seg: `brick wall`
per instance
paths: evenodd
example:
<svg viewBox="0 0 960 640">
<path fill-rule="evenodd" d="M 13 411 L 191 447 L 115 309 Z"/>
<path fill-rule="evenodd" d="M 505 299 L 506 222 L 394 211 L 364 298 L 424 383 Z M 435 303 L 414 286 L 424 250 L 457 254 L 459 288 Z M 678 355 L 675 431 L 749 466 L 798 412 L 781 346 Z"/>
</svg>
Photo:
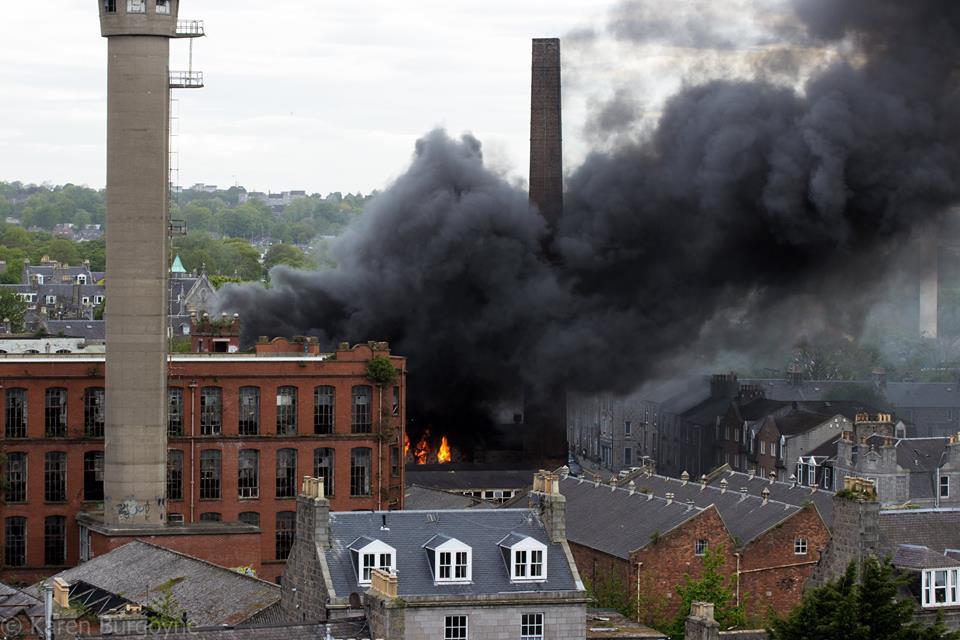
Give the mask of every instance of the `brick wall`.
<svg viewBox="0 0 960 640">
<path fill-rule="evenodd" d="M 251 566 L 260 573 L 259 553 L 260 535 L 255 533 L 230 533 L 183 535 L 126 536 L 108 537 L 91 531 L 91 545 L 95 557 L 105 554 L 134 540 L 140 540 L 175 551 L 228 568 Z"/>
<path fill-rule="evenodd" d="M 402 427 L 405 422 L 405 373 L 395 381 L 400 391 L 400 415 L 392 415 L 392 388 L 383 389 L 384 430 L 388 437 L 381 443 L 376 434 L 351 434 L 351 392 L 353 385 L 370 384 L 365 373 L 366 362 L 375 355 L 389 355 L 384 342 L 338 351 L 334 358 L 300 357 L 253 357 L 245 354 L 175 357 L 169 364 L 168 386 L 183 389 L 183 437 L 169 437 L 167 449 L 183 451 L 183 500 L 168 500 L 167 513 L 181 514 L 186 522 L 198 521 L 203 512 L 220 513 L 223 521 L 236 521 L 241 512 L 258 512 L 262 531 L 259 554 L 254 554 L 263 578 L 274 581 L 283 571 L 283 559 L 276 558 L 276 513 L 296 510 L 295 498 L 276 498 L 276 461 L 278 449 L 292 448 L 297 451 L 296 486 L 303 475 L 312 475 L 315 448 L 335 449 L 335 480 L 330 500 L 333 511 L 402 508 L 403 464 L 394 476 L 391 467 L 391 446 L 402 456 Z M 0 569 L 0 580 L 28 575 L 32 578 L 55 573 L 63 567 L 44 567 L 44 518 L 51 515 L 67 516 L 66 564 L 73 567 L 79 560 L 79 529 L 74 518 L 78 512 L 96 510 L 100 504 L 83 502 L 83 456 L 87 451 L 103 451 L 103 439 L 84 437 L 84 389 L 104 386 L 103 357 L 73 356 L 0 356 L 0 453 L 26 452 L 28 461 L 27 503 L 4 504 L 1 518 L 19 516 L 27 517 L 27 566 Z M 44 452 L 61 450 L 67 453 L 67 503 L 44 503 Z M 28 404 L 27 439 L 4 439 L 5 391 L 12 388 L 26 388 Z M 49 387 L 67 388 L 67 438 L 46 438 L 44 432 L 44 393 Z M 222 388 L 222 435 L 200 436 L 199 390 L 208 385 Z M 200 454 L 208 448 L 221 451 L 221 499 L 199 499 Z M 290 385 L 298 387 L 297 434 L 290 436 L 276 434 L 276 388 Z M 260 387 L 260 436 L 239 436 L 239 390 L 243 385 Z M 238 495 L 238 458 L 240 449 L 259 450 L 259 498 L 242 499 Z M 334 434 L 313 434 L 315 386 L 332 385 L 336 393 Z M 353 447 L 371 448 L 371 496 L 350 496 L 350 455 Z M 373 423 L 376 432 L 380 390 L 373 385 Z M 405 372 L 405 359 L 391 355 L 394 366 Z M 191 469 L 193 480 L 193 497 L 191 509 Z"/>
</svg>

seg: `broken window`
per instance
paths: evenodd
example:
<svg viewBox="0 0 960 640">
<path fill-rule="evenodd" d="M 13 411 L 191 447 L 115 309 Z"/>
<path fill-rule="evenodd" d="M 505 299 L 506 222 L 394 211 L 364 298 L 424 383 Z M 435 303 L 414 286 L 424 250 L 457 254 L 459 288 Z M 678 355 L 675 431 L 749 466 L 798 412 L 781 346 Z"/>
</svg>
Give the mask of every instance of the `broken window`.
<svg viewBox="0 0 960 640">
<path fill-rule="evenodd" d="M 183 436 L 183 388 L 172 387 L 168 389 L 168 436 Z"/>
<path fill-rule="evenodd" d="M 314 450 L 314 477 L 321 479 L 323 482 L 325 496 L 333 496 L 334 492 L 335 450 L 331 448 L 319 448 Z"/>
<path fill-rule="evenodd" d="M 21 503 L 26 501 L 27 491 L 27 454 L 23 452 L 11 452 L 6 455 L 5 468 L 5 501 L 8 503 Z"/>
<path fill-rule="evenodd" d="M 87 437 L 96 438 L 100 438 L 104 437 L 104 431 L 105 413 L 104 409 L 105 401 L 105 392 L 103 388 L 96 387 L 92 388 L 87 388 L 84 393 L 84 432 Z"/>
<path fill-rule="evenodd" d="M 259 431 L 260 403 L 260 389 L 257 387 L 241 387 L 239 391 L 239 423 L 238 427 L 240 435 L 257 435 Z"/>
<path fill-rule="evenodd" d="M 314 429 L 314 434 L 329 434 L 334 432 L 335 390 L 333 386 L 319 386 L 315 388 Z"/>
<path fill-rule="evenodd" d="M 260 514 L 257 512 L 241 512 L 238 518 L 241 523 L 260 527 Z"/>
<path fill-rule="evenodd" d="M 201 389 L 200 401 L 201 423 L 201 435 L 219 435 L 222 430 L 222 389 L 218 387 L 205 387 Z"/>
<path fill-rule="evenodd" d="M 400 415 L 400 387 L 395 385 L 392 389 L 392 410 L 391 412 L 392 416 L 396 417 Z"/>
<path fill-rule="evenodd" d="M 370 433 L 372 427 L 371 406 L 372 390 L 370 386 L 364 385 L 358 385 L 353 387 L 352 392 L 352 433 Z"/>
<path fill-rule="evenodd" d="M 281 560 L 286 560 L 289 555 L 291 549 L 295 538 L 296 512 L 285 511 L 276 513 L 275 548 L 276 559 Z"/>
<path fill-rule="evenodd" d="M 251 449 L 245 449 L 240 451 L 239 455 L 238 474 L 238 494 L 240 498 L 255 498 L 259 496 L 259 451 Z"/>
<path fill-rule="evenodd" d="M 183 452 L 178 450 L 168 450 L 167 459 L 166 482 L 168 500 L 183 500 Z"/>
<path fill-rule="evenodd" d="M 66 437 L 67 433 L 67 423 L 66 406 L 67 390 L 63 388 L 50 388 L 45 391 L 45 433 L 46 437 Z"/>
<path fill-rule="evenodd" d="M 63 516 L 49 516 L 45 518 L 44 529 L 44 564 L 50 566 L 58 566 L 66 564 L 66 518 Z"/>
<path fill-rule="evenodd" d="M 212 499 L 216 500 L 220 499 L 221 475 L 221 452 L 218 450 L 205 450 L 201 452 L 200 465 L 200 499 Z"/>
<path fill-rule="evenodd" d="M 202 522 L 222 522 L 222 514 L 218 512 L 202 512 L 199 519 Z"/>
<path fill-rule="evenodd" d="M 26 519 L 23 517 L 10 517 L 5 519 L 4 544 L 4 564 L 8 567 L 21 567 L 26 565 Z"/>
<path fill-rule="evenodd" d="M 401 473 L 400 447 L 396 445 L 390 446 L 390 455 L 391 475 L 394 477 L 399 477 Z"/>
<path fill-rule="evenodd" d="M 44 482 L 44 498 L 46 502 L 66 502 L 66 452 L 46 452 L 45 457 Z"/>
<path fill-rule="evenodd" d="M 27 438 L 27 395 L 25 389 L 14 388 L 6 390 L 5 433 L 5 438 Z"/>
<path fill-rule="evenodd" d="M 297 428 L 297 388 L 290 386 L 278 387 L 276 401 L 277 407 L 276 426 L 278 435 L 292 435 L 296 434 Z"/>
<path fill-rule="evenodd" d="M 93 451 L 84 453 L 84 500 L 88 501 L 99 502 L 104 500 L 104 452 L 100 451 Z"/>
<path fill-rule="evenodd" d="M 276 468 L 276 498 L 291 498 L 296 497 L 296 473 L 297 451 L 294 449 L 281 449 L 277 451 Z"/>
<path fill-rule="evenodd" d="M 371 495 L 370 485 L 371 467 L 371 449 L 362 447 L 360 448 L 353 448 L 351 451 L 351 468 L 350 472 L 351 484 L 351 496 L 367 496 Z"/>
</svg>

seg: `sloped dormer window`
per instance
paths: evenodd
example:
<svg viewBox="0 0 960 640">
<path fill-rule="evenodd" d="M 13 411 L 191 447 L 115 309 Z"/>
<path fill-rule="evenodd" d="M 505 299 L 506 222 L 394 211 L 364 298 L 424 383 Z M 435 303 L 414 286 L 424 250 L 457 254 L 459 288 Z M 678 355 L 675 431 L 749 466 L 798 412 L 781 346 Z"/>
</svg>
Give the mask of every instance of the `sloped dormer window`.
<svg viewBox="0 0 960 640">
<path fill-rule="evenodd" d="M 383 542 L 365 537 L 360 537 L 350 545 L 354 567 L 357 572 L 358 582 L 361 586 L 371 584 L 373 570 L 378 569 L 392 573 L 396 573 L 396 550 Z"/>
<path fill-rule="evenodd" d="M 470 582 L 472 578 L 472 549 L 458 540 L 441 535 L 434 535 L 423 547 L 426 551 L 434 576 L 435 583 L 463 583 Z"/>
<path fill-rule="evenodd" d="M 541 582 L 547 580 L 547 549 L 546 545 L 528 536 L 524 536 L 516 533 L 511 533 L 500 542 L 501 551 L 509 571 L 511 582 Z"/>
</svg>

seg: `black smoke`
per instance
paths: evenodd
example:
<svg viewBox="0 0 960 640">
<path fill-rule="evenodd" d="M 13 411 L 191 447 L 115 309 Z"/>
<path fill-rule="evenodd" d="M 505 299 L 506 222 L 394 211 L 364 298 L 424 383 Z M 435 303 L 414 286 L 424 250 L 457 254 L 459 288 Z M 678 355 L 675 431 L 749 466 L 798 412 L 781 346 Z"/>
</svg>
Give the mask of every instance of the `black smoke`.
<svg viewBox="0 0 960 640">
<path fill-rule="evenodd" d="M 801 0 L 794 5 L 807 39 L 853 43 L 851 53 L 813 76 L 800 91 L 761 82 L 716 81 L 689 87 L 668 100 L 657 128 L 642 140 L 591 156 L 569 176 L 564 217 L 553 235 L 528 204 L 526 194 L 484 167 L 480 143 L 468 135 L 457 141 L 436 130 L 419 141 L 410 169 L 371 203 L 362 216 L 333 247 L 337 268 L 322 272 L 272 271 L 270 289 L 242 285 L 226 290 L 225 308 L 243 315 L 246 335 L 314 334 L 327 342 L 389 339 L 395 352 L 409 357 L 412 415 L 464 433 L 489 421 L 489 407 L 515 394 L 519 382 L 532 393 L 545 389 L 624 391 L 641 383 L 681 353 L 721 343 L 748 346 L 761 334 L 782 329 L 786 341 L 792 324 L 815 312 L 855 334 L 870 299 L 864 293 L 915 228 L 932 222 L 960 198 L 960 131 L 957 71 L 960 50 L 960 5 L 953 0 Z M 553 237 L 549 260 L 541 257 L 543 238 Z M 632 122 L 628 109 L 613 119 Z"/>
</svg>

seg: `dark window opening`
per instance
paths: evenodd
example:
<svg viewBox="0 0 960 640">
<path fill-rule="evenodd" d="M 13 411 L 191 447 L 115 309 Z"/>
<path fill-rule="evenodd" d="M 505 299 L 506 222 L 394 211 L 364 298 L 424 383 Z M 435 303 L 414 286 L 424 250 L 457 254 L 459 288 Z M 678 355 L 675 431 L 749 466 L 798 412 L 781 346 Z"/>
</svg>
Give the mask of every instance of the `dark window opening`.
<svg viewBox="0 0 960 640">
<path fill-rule="evenodd" d="M 44 499 L 48 502 L 66 502 L 66 452 L 46 452 L 45 457 L 44 484 Z"/>
<path fill-rule="evenodd" d="M 183 500 L 183 465 L 184 455 L 182 451 L 176 450 L 168 450 L 167 459 L 166 482 L 168 500 Z"/>
<path fill-rule="evenodd" d="M 371 408 L 372 390 L 370 386 L 363 385 L 353 386 L 352 393 L 352 433 L 370 433 L 372 429 L 372 421 Z"/>
<path fill-rule="evenodd" d="M 104 452 L 100 451 L 92 451 L 84 453 L 84 500 L 98 502 L 103 501 L 104 497 Z"/>
<path fill-rule="evenodd" d="M 50 566 L 58 566 L 66 564 L 66 518 L 63 516 L 49 516 L 45 518 L 44 533 L 44 564 Z"/>
<path fill-rule="evenodd" d="M 282 449 L 277 451 L 276 468 L 276 498 L 291 498 L 296 497 L 296 480 L 297 452 L 293 449 Z"/>
<path fill-rule="evenodd" d="M 9 567 L 21 567 L 26 565 L 26 519 L 22 517 L 10 517 L 5 519 L 4 544 L 4 564 Z"/>
<path fill-rule="evenodd" d="M 45 395 L 45 433 L 46 437 L 66 437 L 67 433 L 67 422 L 66 401 L 67 393 L 66 389 L 60 388 L 51 388 L 46 390 Z"/>
<path fill-rule="evenodd" d="M 219 450 L 205 450 L 201 452 L 200 467 L 200 499 L 220 499 L 221 475 L 221 454 Z"/>
<path fill-rule="evenodd" d="M 391 475 L 394 477 L 399 477 L 401 473 L 400 447 L 395 445 L 390 447 L 390 453 Z"/>
<path fill-rule="evenodd" d="M 184 432 L 183 392 L 183 388 L 168 388 L 168 436 L 182 436 Z"/>
<path fill-rule="evenodd" d="M 240 498 L 255 498 L 259 496 L 259 454 L 258 450 L 246 449 L 240 451 L 239 455 L 238 474 L 238 494 Z"/>
<path fill-rule="evenodd" d="M 239 515 L 239 521 L 244 524 L 252 525 L 260 527 L 260 514 L 257 512 L 241 512 Z"/>
<path fill-rule="evenodd" d="M 204 512 L 200 514 L 200 522 L 222 522 L 222 514 L 218 512 Z"/>
<path fill-rule="evenodd" d="M 86 388 L 84 395 L 84 432 L 87 437 L 96 438 L 104 438 L 105 411 L 105 392 L 103 388 Z"/>
<path fill-rule="evenodd" d="M 317 386 L 315 390 L 314 425 L 314 434 L 328 434 L 334 432 L 335 389 L 331 386 Z"/>
<path fill-rule="evenodd" d="M 104 3 L 104 11 L 107 13 L 116 13 L 116 0 L 104 0 L 103 5 Z"/>
<path fill-rule="evenodd" d="M 335 462 L 335 450 L 331 448 L 319 448 L 314 450 L 314 477 L 321 479 L 323 482 L 325 496 L 332 496 L 336 493 L 334 492 Z"/>
<path fill-rule="evenodd" d="M 281 560 L 286 560 L 292 547 L 295 536 L 296 515 L 295 512 L 277 512 L 276 517 L 275 546 L 276 559 Z"/>
<path fill-rule="evenodd" d="M 222 427 L 222 390 L 218 387 L 205 387 L 201 389 L 200 403 L 201 421 L 201 435 L 217 435 L 221 433 Z"/>
<path fill-rule="evenodd" d="M 5 499 L 7 503 L 21 503 L 26 501 L 27 491 L 27 454 L 22 452 L 13 452 L 6 455 L 5 466 Z"/>
<path fill-rule="evenodd" d="M 241 387 L 239 395 L 239 424 L 238 426 L 240 435 L 257 435 L 259 431 L 260 405 L 260 389 L 257 387 Z"/>
<path fill-rule="evenodd" d="M 276 426 L 278 435 L 294 435 L 297 431 L 297 387 L 285 386 L 278 388 L 276 402 L 277 407 Z"/>
<path fill-rule="evenodd" d="M 394 386 L 392 390 L 392 416 L 400 416 L 400 386 Z"/>
<path fill-rule="evenodd" d="M 371 448 L 355 448 L 351 450 L 351 496 L 367 496 L 371 495 L 370 487 L 371 465 Z"/>
</svg>

